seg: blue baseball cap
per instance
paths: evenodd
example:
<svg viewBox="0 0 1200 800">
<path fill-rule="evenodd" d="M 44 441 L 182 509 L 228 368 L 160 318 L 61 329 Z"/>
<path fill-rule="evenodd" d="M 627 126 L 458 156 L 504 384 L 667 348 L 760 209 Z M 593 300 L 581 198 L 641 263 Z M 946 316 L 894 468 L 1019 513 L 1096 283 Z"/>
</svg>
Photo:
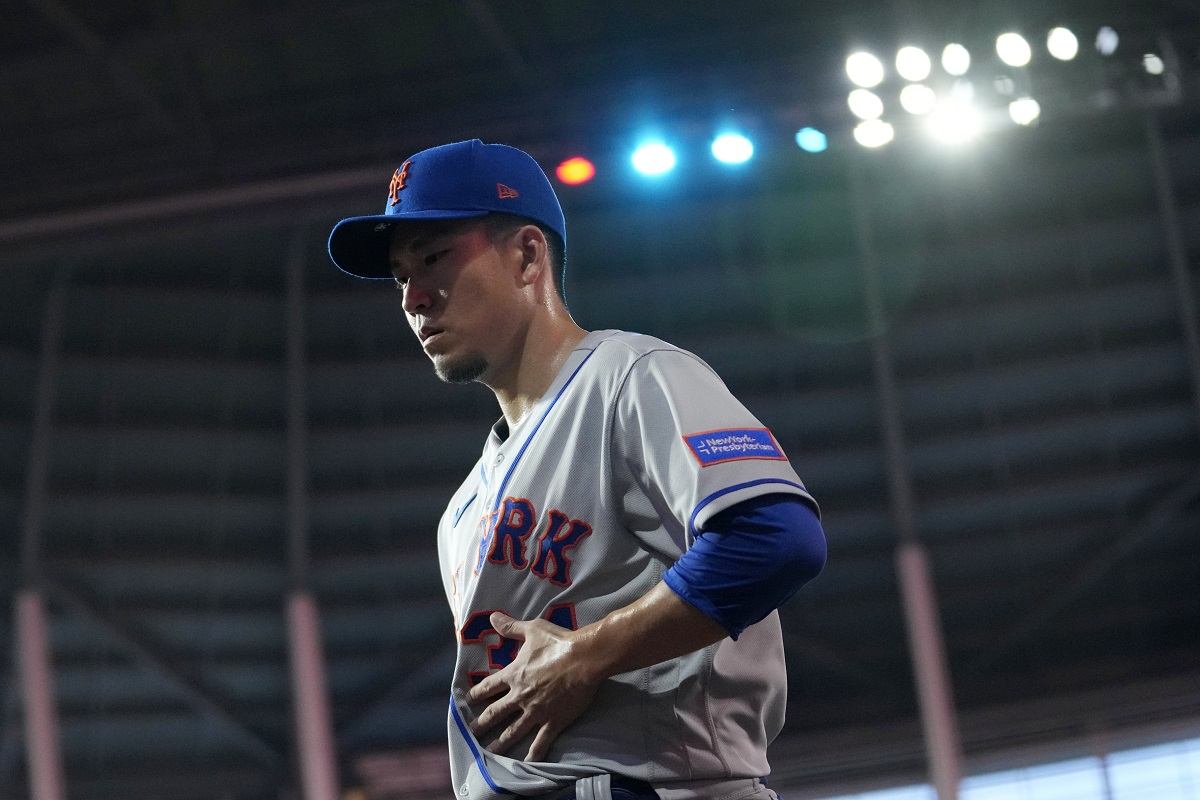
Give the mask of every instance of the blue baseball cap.
<svg viewBox="0 0 1200 800">
<path fill-rule="evenodd" d="M 526 218 L 546 226 L 560 236 L 565 249 L 566 227 L 562 209 L 548 178 L 533 158 L 522 150 L 502 144 L 485 144 L 477 138 L 426 149 L 411 156 L 391 175 L 388 197 L 382 214 L 347 218 L 335 224 L 328 241 L 328 254 L 339 269 L 356 277 L 372 279 L 391 279 L 389 248 L 394 229 L 408 220 L 459 219 L 483 217 L 491 213 L 504 213 Z"/>
</svg>

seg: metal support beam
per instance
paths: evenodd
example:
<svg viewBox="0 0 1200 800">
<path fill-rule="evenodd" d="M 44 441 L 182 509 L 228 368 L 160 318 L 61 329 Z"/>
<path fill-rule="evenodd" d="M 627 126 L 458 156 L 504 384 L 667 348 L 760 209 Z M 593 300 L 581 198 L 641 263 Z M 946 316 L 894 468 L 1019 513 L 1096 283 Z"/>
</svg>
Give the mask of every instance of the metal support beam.
<svg viewBox="0 0 1200 800">
<path fill-rule="evenodd" d="M 57 709 L 55 705 L 53 663 L 47 630 L 47 614 L 40 591 L 43 580 L 42 540 L 56 384 L 59 370 L 63 319 L 70 272 L 63 267 L 58 273 L 50 290 L 43 319 L 42 346 L 32 433 L 26 478 L 24 512 L 22 526 L 21 568 L 25 587 L 16 594 L 15 618 L 17 637 L 17 657 L 23 698 L 25 742 L 30 796 L 34 800 L 63 800 L 65 792 Z"/>
<path fill-rule="evenodd" d="M 58 716 L 54 701 L 54 680 L 44 602 L 39 592 L 25 589 L 18 592 L 16 598 L 16 622 L 21 679 L 23 692 L 29 793 L 31 800 L 65 800 L 64 777 L 60 747 Z"/>
<path fill-rule="evenodd" d="M 138 223 L 163 222 L 191 215 L 236 210 L 254 206 L 270 206 L 286 200 L 295 209 L 305 201 L 329 197 L 340 192 L 355 192 L 378 187 L 383 166 L 316 173 L 296 178 L 257 181 L 227 188 L 184 192 L 152 199 L 107 203 L 76 211 L 48 214 L 0 221 L 0 245 L 57 237 Z"/>
<path fill-rule="evenodd" d="M 933 784 L 941 800 L 956 798 L 961 776 L 961 743 L 932 574 L 925 548 L 916 540 L 901 543 L 896 555 L 911 656 L 914 663 L 920 713 Z"/>
<path fill-rule="evenodd" d="M 286 410 L 287 425 L 288 557 L 289 579 L 293 589 L 306 587 L 309 567 L 308 534 L 308 447 L 304 275 L 306 261 L 303 229 L 297 228 L 292 234 L 287 255 L 286 274 L 287 299 L 286 334 L 287 383 Z"/>
<path fill-rule="evenodd" d="M 288 601 L 288 621 L 295 729 L 299 753 L 303 800 L 338 800 L 339 788 L 332 722 L 317 607 L 314 598 L 306 592 L 294 591 Z"/>
<path fill-rule="evenodd" d="M 956 719 L 952 689 L 932 575 L 923 546 L 918 541 L 914 491 L 908 465 L 908 455 L 885 313 L 879 282 L 879 260 L 875 249 L 860 160 L 850 157 L 850 192 L 857 252 L 864 280 L 864 293 L 870 326 L 873 369 L 878 410 L 883 436 L 892 519 L 900 540 L 896 561 L 931 780 L 940 800 L 956 800 L 961 776 L 961 743 Z"/>
<path fill-rule="evenodd" d="M 104 610 L 79 586 L 68 586 L 61 578 L 46 581 L 46 591 L 70 612 L 102 631 L 127 654 L 142 666 L 172 685 L 190 704 L 234 733 L 264 762 L 273 765 L 281 761 L 281 756 L 275 747 L 258 733 L 236 713 L 234 704 L 206 687 L 199 678 L 176 662 L 162 654 L 162 649 L 147 634 L 137 631 L 131 623 L 110 611 Z"/>
<path fill-rule="evenodd" d="M 63 267 L 57 274 L 48 296 L 44 313 L 37 389 L 26 477 L 22 529 L 21 569 L 25 585 L 35 586 L 41 575 L 41 542 L 48 476 L 50 447 L 57 380 L 59 370 L 63 320 L 69 281 L 69 271 Z"/>
<path fill-rule="evenodd" d="M 1149 540 L 1190 505 L 1200 499 L 1200 472 L 1184 481 L 1151 507 L 1140 519 L 1080 565 L 1068 576 L 1054 584 L 1054 588 L 1032 602 L 1028 613 L 995 638 L 991 647 L 969 666 L 973 673 L 982 672 L 992 667 L 1016 645 L 1047 625 L 1059 614 L 1099 582 L 1132 552 Z"/>
<path fill-rule="evenodd" d="M 288 562 L 291 591 L 287 604 L 294 724 L 298 750 L 303 800 L 338 800 L 339 786 L 332 720 L 318 609 L 315 599 L 307 589 L 309 568 L 308 525 L 308 448 L 306 359 L 304 314 L 305 308 L 304 283 L 306 241 L 303 228 L 296 228 L 292 233 L 287 262 L 287 352 L 288 548 Z"/>
<path fill-rule="evenodd" d="M 1148 113 L 1145 118 L 1146 133 L 1156 193 L 1184 339 L 1192 387 L 1192 397 L 1198 433 L 1200 430 L 1200 317 L 1197 310 L 1197 300 L 1179 220 L 1178 206 L 1170 178 L 1170 168 L 1159 124 L 1153 113 Z"/>
</svg>

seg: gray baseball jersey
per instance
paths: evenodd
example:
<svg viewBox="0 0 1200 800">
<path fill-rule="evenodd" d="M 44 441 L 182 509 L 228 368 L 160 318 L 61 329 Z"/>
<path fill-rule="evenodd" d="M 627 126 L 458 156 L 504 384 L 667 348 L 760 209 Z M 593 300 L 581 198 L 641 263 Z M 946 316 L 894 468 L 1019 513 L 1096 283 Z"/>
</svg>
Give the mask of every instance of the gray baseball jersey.
<svg viewBox="0 0 1200 800">
<path fill-rule="evenodd" d="M 777 613 L 704 650 L 605 680 L 588 710 L 558 737 L 544 762 L 526 762 L 488 752 L 466 727 L 475 716 L 464 695 L 473 684 L 512 661 L 519 643 L 500 637 L 490 626 L 489 614 L 499 609 L 518 619 L 544 618 L 570 629 L 587 625 L 636 600 L 657 584 L 711 516 L 738 502 L 766 493 L 795 493 L 812 501 L 772 434 L 734 398 L 713 370 L 692 354 L 649 336 L 616 331 L 595 331 L 579 344 L 537 405 L 509 431 L 503 418 L 493 427 L 479 462 L 453 497 L 439 525 L 438 548 L 446 593 L 454 616 L 458 646 L 448 724 L 453 782 L 459 796 L 473 800 L 545 793 L 591 776 L 613 772 L 651 782 L 664 798 L 727 796 L 769 773 L 765 749 L 783 726 L 786 684 L 783 649 Z M 525 753 L 529 739 L 513 748 L 513 754 Z"/>
</svg>

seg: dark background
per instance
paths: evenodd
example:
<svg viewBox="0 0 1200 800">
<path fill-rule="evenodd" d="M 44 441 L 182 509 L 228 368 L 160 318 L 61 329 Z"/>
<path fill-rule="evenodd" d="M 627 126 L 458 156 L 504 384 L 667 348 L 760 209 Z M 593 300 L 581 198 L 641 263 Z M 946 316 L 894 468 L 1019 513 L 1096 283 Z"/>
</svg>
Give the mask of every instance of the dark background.
<svg viewBox="0 0 1200 800">
<path fill-rule="evenodd" d="M 390 172 L 413 150 L 472 136 L 527 148 L 547 169 L 580 152 L 598 164 L 595 181 L 559 190 L 569 223 L 568 299 L 580 324 L 654 333 L 700 354 L 774 432 L 823 508 L 831 555 L 826 572 L 782 609 L 790 670 L 788 725 L 773 751 L 776 784 L 798 797 L 924 777 L 923 749 L 894 559 L 897 541 L 887 480 L 875 342 L 885 341 L 914 493 L 917 531 L 931 558 L 969 770 L 1174 738 L 1200 728 L 1200 459 L 1200 375 L 1194 333 L 1200 230 L 1200 7 L 1196 3 L 706 2 L 185 2 L 34 0 L 5 5 L 0 37 L 0 593 L 39 589 L 47 599 L 68 796 L 75 798 L 273 798 L 293 796 L 296 778 L 284 604 L 289 572 L 287 272 L 302 271 L 307 558 L 301 581 L 319 600 L 343 785 L 379 796 L 439 797 L 444 766 L 445 700 L 454 642 L 434 554 L 434 522 L 498 412 L 486 389 L 440 386 L 405 326 L 397 295 L 385 285 L 350 280 L 329 264 L 323 242 L 338 217 L 381 209 Z M 977 54 L 972 77 L 995 129 L 960 149 L 932 146 L 894 109 L 898 140 L 876 152 L 853 143 L 843 60 L 854 46 L 888 55 L 910 41 L 936 52 L 955 39 Z M 27 797 L 20 687 L 12 658 L 0 660 L 0 798 Z M 627 153 L 650 126 L 679 145 L 680 169 L 654 183 L 633 175 Z M 735 171 L 713 164 L 704 149 L 718 126 L 737 123 L 756 137 L 756 159 Z M 1009 125 L 990 79 L 1010 72 L 1043 103 L 1038 127 Z M 1004 70 L 989 53 L 996 34 L 1022 29 L 1036 49 L 1028 71 Z M 1044 31 L 1059 23 L 1080 35 L 1080 59 L 1063 65 L 1044 54 Z M 829 132 L 830 151 L 807 155 L 791 142 L 803 124 Z M 872 323 L 864 293 L 870 263 L 878 272 L 884 323 Z M 1122 45 L 1106 60 L 1091 47 L 1098 25 L 1117 28 Z M 1143 52 L 1163 53 L 1169 72 L 1157 80 L 1139 68 Z M 45 337 L 53 298 L 61 298 L 59 337 Z M 12 615 L 2 616 L 0 644 L 16 652 Z"/>
</svg>

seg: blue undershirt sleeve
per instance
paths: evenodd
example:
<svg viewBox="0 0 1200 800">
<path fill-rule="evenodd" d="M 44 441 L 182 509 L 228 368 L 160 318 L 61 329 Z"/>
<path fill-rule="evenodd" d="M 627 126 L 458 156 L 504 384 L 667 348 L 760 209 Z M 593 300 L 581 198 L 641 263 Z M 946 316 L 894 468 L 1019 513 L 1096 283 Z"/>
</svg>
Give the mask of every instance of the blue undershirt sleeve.
<svg viewBox="0 0 1200 800">
<path fill-rule="evenodd" d="M 768 494 L 746 500 L 714 515 L 697 536 L 692 546 L 665 574 L 664 580 L 679 596 L 723 626 L 735 640 L 746 627 L 762 619 L 785 602 L 804 584 L 818 575 L 826 562 L 826 540 L 817 514 L 805 500 L 794 494 Z"/>
</svg>

